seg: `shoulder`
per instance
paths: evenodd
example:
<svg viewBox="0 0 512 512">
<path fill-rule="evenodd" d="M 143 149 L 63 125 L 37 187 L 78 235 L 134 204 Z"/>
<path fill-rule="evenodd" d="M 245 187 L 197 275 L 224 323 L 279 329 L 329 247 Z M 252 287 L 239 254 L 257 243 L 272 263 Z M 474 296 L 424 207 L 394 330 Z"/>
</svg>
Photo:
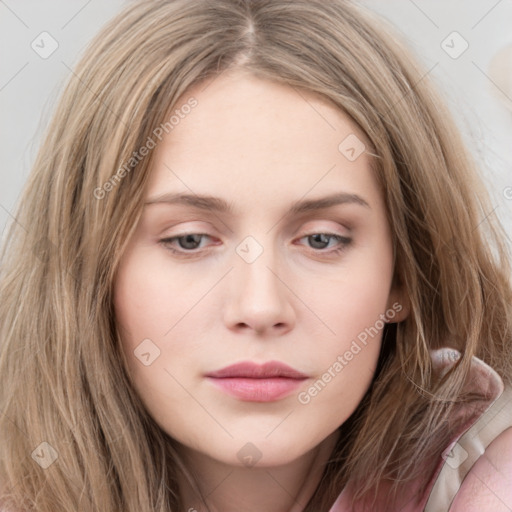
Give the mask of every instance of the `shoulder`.
<svg viewBox="0 0 512 512">
<path fill-rule="evenodd" d="M 482 455 L 476 461 L 466 476 L 449 510 L 451 512 L 483 512 L 487 511 L 498 512 L 510 512 L 512 508 L 512 426 L 504 431 L 489 444 Z"/>
<path fill-rule="evenodd" d="M 456 426 L 452 431 L 452 442 L 443 453 L 440 467 L 427 494 L 425 512 L 439 512 L 440 510 L 454 512 L 512 512 L 512 386 L 506 385 L 496 371 L 481 360 L 473 357 L 470 371 L 465 383 L 465 394 L 475 396 L 473 400 L 461 402 L 455 409 Z M 451 365 L 451 351 L 441 349 L 434 354 L 434 360 L 442 370 Z"/>
</svg>

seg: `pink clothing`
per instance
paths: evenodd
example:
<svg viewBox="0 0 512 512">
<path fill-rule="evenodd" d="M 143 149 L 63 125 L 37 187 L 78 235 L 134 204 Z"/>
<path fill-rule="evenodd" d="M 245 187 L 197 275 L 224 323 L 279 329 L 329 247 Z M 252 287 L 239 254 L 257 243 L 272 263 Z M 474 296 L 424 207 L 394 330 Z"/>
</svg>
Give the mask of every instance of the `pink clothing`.
<svg viewBox="0 0 512 512">
<path fill-rule="evenodd" d="M 463 426 L 452 436 L 452 441 L 439 458 L 439 464 L 425 494 L 418 501 L 413 490 L 416 484 L 410 484 L 411 494 L 403 497 L 403 502 L 392 511 L 378 506 L 366 512 L 512 512 L 512 388 L 505 386 L 501 378 L 493 369 L 474 356 L 465 389 L 475 394 L 475 400 L 459 407 L 454 414 L 465 419 Z M 447 348 L 431 351 L 434 370 L 443 375 L 461 355 L 458 351 Z M 352 512 L 349 483 L 328 512 Z"/>
</svg>

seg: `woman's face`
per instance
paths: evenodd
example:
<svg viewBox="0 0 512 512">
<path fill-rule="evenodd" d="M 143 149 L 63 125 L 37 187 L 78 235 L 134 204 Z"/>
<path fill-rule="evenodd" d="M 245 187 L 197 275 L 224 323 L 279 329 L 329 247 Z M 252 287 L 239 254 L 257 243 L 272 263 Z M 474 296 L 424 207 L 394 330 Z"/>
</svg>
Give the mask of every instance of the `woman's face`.
<svg viewBox="0 0 512 512">
<path fill-rule="evenodd" d="M 383 200 L 370 166 L 370 157 L 363 152 L 363 136 L 344 114 L 315 95 L 238 72 L 224 72 L 214 80 L 191 89 L 177 104 L 179 120 L 156 147 L 143 215 L 121 261 L 115 284 L 115 311 L 131 378 L 147 409 L 161 428 L 187 448 L 228 464 L 269 466 L 289 463 L 321 443 L 352 414 L 370 384 L 376 368 L 385 314 L 392 323 L 403 319 L 408 311 L 399 289 L 392 289 L 393 259 L 391 236 Z M 295 376 L 267 366 L 268 374 L 245 368 L 215 378 L 209 374 L 241 362 L 257 365 L 280 362 L 296 370 Z M 188 102 L 194 108 L 179 108 Z"/>
</svg>

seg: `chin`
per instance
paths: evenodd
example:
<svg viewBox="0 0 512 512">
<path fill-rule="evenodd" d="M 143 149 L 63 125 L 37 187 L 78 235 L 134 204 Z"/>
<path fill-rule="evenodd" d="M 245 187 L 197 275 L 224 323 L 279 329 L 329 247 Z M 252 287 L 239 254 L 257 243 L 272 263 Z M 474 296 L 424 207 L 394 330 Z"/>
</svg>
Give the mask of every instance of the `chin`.
<svg viewBox="0 0 512 512">
<path fill-rule="evenodd" d="M 310 451 L 313 447 L 305 444 L 304 447 L 288 437 L 288 443 L 277 439 L 273 441 L 262 437 L 255 436 L 253 437 L 248 436 L 242 441 L 233 441 L 232 445 L 223 450 L 219 453 L 210 454 L 210 456 L 222 463 L 239 468 L 268 468 L 284 466 L 292 463 L 296 460 Z"/>
</svg>

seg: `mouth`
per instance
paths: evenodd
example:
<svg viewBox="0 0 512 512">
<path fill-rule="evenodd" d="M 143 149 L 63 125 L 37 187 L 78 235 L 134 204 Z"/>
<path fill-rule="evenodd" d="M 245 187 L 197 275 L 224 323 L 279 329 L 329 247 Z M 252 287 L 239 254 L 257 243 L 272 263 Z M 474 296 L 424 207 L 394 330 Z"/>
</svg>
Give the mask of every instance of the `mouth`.
<svg viewBox="0 0 512 512">
<path fill-rule="evenodd" d="M 309 376 L 283 363 L 273 361 L 261 365 L 251 362 L 244 362 L 229 366 L 220 370 L 209 373 L 206 376 L 217 388 L 230 395 L 244 401 L 259 402 L 270 402 L 284 398 L 296 390 Z"/>
</svg>

